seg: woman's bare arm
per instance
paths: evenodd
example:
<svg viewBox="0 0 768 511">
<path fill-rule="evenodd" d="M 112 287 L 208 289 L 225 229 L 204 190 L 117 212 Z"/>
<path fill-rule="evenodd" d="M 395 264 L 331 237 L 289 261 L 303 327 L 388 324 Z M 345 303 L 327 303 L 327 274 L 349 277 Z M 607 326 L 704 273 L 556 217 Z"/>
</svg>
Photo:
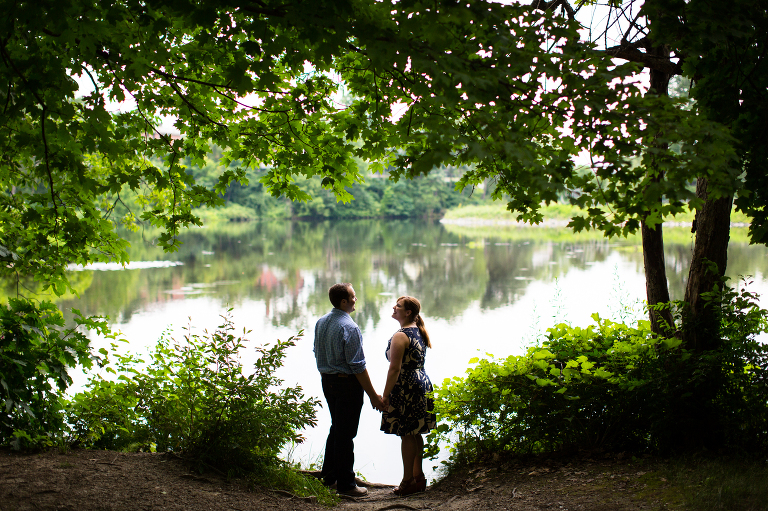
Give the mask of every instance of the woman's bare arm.
<svg viewBox="0 0 768 511">
<path fill-rule="evenodd" d="M 401 332 L 397 332 L 392 339 L 389 356 L 390 360 L 390 365 L 387 374 L 387 379 L 383 393 L 384 403 L 388 408 L 390 394 L 400 375 L 404 354 L 409 342 L 408 336 Z"/>
</svg>

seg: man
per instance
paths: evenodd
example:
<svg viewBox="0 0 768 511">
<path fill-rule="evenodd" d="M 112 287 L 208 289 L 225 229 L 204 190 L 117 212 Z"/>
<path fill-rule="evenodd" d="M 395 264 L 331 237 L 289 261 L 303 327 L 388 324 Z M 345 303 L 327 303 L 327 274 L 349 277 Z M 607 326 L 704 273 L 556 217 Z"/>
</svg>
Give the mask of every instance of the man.
<svg viewBox="0 0 768 511">
<path fill-rule="evenodd" d="M 333 285 L 329 290 L 329 298 L 334 309 L 319 319 L 315 328 L 314 350 L 318 369 L 322 376 L 322 386 L 332 421 L 326 444 L 325 454 L 321 475 L 326 485 L 336 484 L 338 493 L 359 497 L 367 495 L 367 489 L 356 486 L 354 471 L 354 439 L 356 435 L 363 403 L 363 391 L 367 394 L 373 407 L 379 410 L 384 410 L 383 398 L 375 392 L 368 374 L 362 346 L 362 333 L 349 314 L 355 310 L 356 294 L 350 283 Z"/>
</svg>

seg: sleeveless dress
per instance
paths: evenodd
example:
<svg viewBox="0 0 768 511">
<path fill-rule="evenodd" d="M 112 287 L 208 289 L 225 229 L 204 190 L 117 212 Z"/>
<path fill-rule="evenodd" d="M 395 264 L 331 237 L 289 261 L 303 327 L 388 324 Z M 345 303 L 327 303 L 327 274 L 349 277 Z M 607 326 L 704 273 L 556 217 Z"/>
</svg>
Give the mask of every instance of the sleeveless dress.
<svg viewBox="0 0 768 511">
<path fill-rule="evenodd" d="M 436 427 L 436 415 L 430 411 L 434 408 L 433 401 L 430 395 L 433 390 L 431 382 L 424 370 L 424 365 L 426 350 L 426 344 L 416 326 L 397 330 L 406 334 L 409 339 L 409 343 L 404 353 L 399 377 L 391 392 L 388 410 L 383 413 L 382 417 L 381 430 L 386 433 L 400 436 L 426 433 Z M 386 359 L 390 360 L 390 351 L 392 339 L 390 338 L 385 353 Z"/>
</svg>

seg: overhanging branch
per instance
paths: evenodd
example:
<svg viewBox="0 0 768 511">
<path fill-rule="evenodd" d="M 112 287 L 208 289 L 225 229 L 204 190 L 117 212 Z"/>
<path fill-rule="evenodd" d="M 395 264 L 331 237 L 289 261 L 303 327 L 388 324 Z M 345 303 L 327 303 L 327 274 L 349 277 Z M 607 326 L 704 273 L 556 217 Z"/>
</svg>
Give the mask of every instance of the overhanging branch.
<svg viewBox="0 0 768 511">
<path fill-rule="evenodd" d="M 645 67 L 664 73 L 670 76 L 682 74 L 682 59 L 678 62 L 673 62 L 667 57 L 661 57 L 640 51 L 639 48 L 644 48 L 647 43 L 646 37 L 634 43 L 625 43 L 602 50 L 591 50 L 597 53 L 605 54 L 632 62 L 640 63 Z"/>
<path fill-rule="evenodd" d="M 567 0 L 552 0 L 550 3 L 545 0 L 533 0 L 530 5 L 531 7 L 545 11 L 554 11 L 558 7 L 562 7 L 567 13 L 569 19 L 573 20 L 575 17 L 575 12 L 573 8 Z"/>
</svg>

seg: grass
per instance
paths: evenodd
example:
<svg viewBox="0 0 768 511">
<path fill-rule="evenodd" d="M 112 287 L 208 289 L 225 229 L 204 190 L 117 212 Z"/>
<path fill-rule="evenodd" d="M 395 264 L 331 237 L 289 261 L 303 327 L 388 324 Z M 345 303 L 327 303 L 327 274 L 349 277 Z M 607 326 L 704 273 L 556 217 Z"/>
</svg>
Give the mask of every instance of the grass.
<svg viewBox="0 0 768 511">
<path fill-rule="evenodd" d="M 446 211 L 444 218 L 449 219 L 455 219 L 474 218 L 486 220 L 515 220 L 516 215 L 511 214 L 506 208 L 506 204 L 501 202 L 494 202 L 491 204 L 460 206 Z M 569 205 L 559 204 L 551 204 L 542 208 L 542 212 L 546 219 L 555 220 L 568 220 L 574 214 L 578 212 L 578 208 Z"/>
<path fill-rule="evenodd" d="M 687 509 L 706 511 L 747 511 L 768 510 L 768 461 L 754 462 L 732 459 L 706 459 L 692 457 L 672 460 L 663 472 L 671 486 L 679 492 Z"/>
<path fill-rule="evenodd" d="M 551 242 L 571 242 L 575 240 L 587 241 L 606 239 L 601 231 L 590 230 L 576 233 L 565 227 L 540 226 L 536 228 L 521 227 L 514 223 L 506 225 L 467 225 L 444 223 L 445 228 L 450 232 L 471 238 L 491 238 L 501 240 L 537 240 Z M 448 220 L 473 219 L 514 221 L 515 216 L 507 211 L 502 203 L 464 206 L 447 211 L 444 218 Z M 677 244 L 685 244 L 692 243 L 694 239 L 689 227 L 694 215 L 689 212 L 675 217 L 664 225 L 664 243 Z M 542 208 L 545 220 L 566 221 L 580 210 L 570 205 L 551 204 Z M 747 227 L 732 227 L 730 231 L 730 242 L 735 243 L 750 243 Z M 618 237 L 611 239 L 611 242 L 633 244 L 640 244 L 639 233 L 625 238 Z M 748 224 L 751 220 L 743 214 L 733 211 L 731 218 L 732 224 Z M 685 226 L 675 226 L 670 223 L 681 224 Z"/>
<path fill-rule="evenodd" d="M 322 484 L 322 482 L 314 477 L 301 473 L 297 467 L 287 464 L 282 465 L 273 465 L 265 466 L 260 470 L 249 475 L 248 479 L 251 484 L 264 488 L 286 491 L 301 498 L 307 498 L 316 497 L 318 503 L 327 506 L 335 506 L 340 500 L 338 496 Z"/>
<path fill-rule="evenodd" d="M 456 219 L 475 218 L 485 220 L 515 220 L 517 215 L 510 213 L 506 208 L 506 204 L 502 202 L 495 202 L 491 204 L 462 206 L 446 211 L 444 218 L 449 219 Z M 546 220 L 567 220 L 581 211 L 577 207 L 566 204 L 553 203 L 547 206 L 542 206 L 541 211 Z M 694 212 L 687 211 L 668 219 L 667 222 L 682 223 L 690 225 L 694 218 Z M 751 218 L 741 212 L 737 212 L 734 208 L 731 215 L 731 223 L 747 224 L 751 223 Z"/>
<path fill-rule="evenodd" d="M 689 456 L 662 461 L 656 459 L 638 460 L 635 466 L 646 471 L 639 480 L 643 485 L 643 489 L 634 492 L 636 501 L 650 505 L 661 503 L 661 506 L 653 509 L 677 509 L 695 511 L 768 511 L 768 461 L 758 462 L 732 458 L 704 458 L 696 456 Z M 597 487 L 592 484 L 591 489 L 596 491 Z"/>
<path fill-rule="evenodd" d="M 470 239 L 492 239 L 496 241 L 569 242 L 586 241 L 607 241 L 602 232 L 593 230 L 576 233 L 565 227 L 553 227 L 521 228 L 514 225 L 460 225 L 445 223 L 444 228 L 449 232 Z M 612 241 L 623 243 L 636 244 L 641 242 L 639 236 L 627 238 L 618 238 Z"/>
</svg>

